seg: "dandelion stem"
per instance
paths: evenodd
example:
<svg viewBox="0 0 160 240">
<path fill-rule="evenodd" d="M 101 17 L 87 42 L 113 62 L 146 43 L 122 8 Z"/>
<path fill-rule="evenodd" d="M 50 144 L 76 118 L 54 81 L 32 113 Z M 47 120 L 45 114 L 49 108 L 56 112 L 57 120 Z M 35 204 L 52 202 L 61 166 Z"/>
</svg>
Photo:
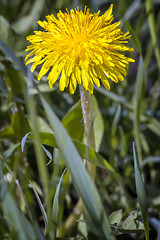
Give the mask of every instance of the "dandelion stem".
<svg viewBox="0 0 160 240">
<path fill-rule="evenodd" d="M 87 145 L 95 149 L 95 143 L 94 132 L 92 126 L 92 122 L 91 111 L 89 95 L 88 91 L 86 91 L 82 85 L 79 85 L 80 90 L 81 104 L 83 116 L 84 122 L 85 131 L 86 135 L 86 141 Z M 88 170 L 92 179 L 95 179 L 96 172 L 96 168 L 95 165 L 89 162 L 88 163 Z"/>
<path fill-rule="evenodd" d="M 95 142 L 93 129 L 91 125 L 92 125 L 91 110 L 89 98 L 89 94 L 84 88 L 82 85 L 79 85 L 80 90 L 81 104 L 83 116 L 85 130 L 86 138 L 86 144 L 94 149 L 95 149 Z M 67 235 L 67 233 L 69 233 L 77 223 L 77 221 L 82 213 L 83 213 L 83 203 L 81 199 L 80 198 L 72 212 L 65 222 L 58 230 L 57 236 L 61 238 Z M 88 171 L 93 180 L 95 179 L 96 173 L 96 166 L 93 164 L 89 162 L 87 164 Z"/>
</svg>

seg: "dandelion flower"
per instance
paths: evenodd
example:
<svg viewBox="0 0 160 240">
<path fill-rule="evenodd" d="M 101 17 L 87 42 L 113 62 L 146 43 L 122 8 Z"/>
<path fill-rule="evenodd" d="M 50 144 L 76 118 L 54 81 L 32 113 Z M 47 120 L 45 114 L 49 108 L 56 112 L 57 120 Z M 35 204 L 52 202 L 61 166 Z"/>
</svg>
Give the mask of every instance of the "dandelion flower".
<svg viewBox="0 0 160 240">
<path fill-rule="evenodd" d="M 101 81 L 107 90 L 110 90 L 110 85 L 108 79 L 110 79 L 115 82 L 122 81 L 127 74 L 126 68 L 130 62 L 135 62 L 132 58 L 126 56 L 121 53 L 127 51 L 131 52 L 134 49 L 125 45 L 130 37 L 129 32 L 123 33 L 120 27 L 119 28 L 120 22 L 111 23 L 114 19 L 112 13 L 113 3 L 108 10 L 100 17 L 100 11 L 96 13 L 92 14 L 86 6 L 83 11 L 78 9 L 71 9 L 70 12 L 66 9 L 66 13 L 58 12 L 56 17 L 52 14 L 46 17 L 47 21 L 38 21 L 38 24 L 46 31 L 35 31 L 33 35 L 28 36 L 27 39 L 32 44 L 27 47 L 26 51 L 33 50 L 26 56 L 26 64 L 33 63 L 31 70 L 33 72 L 38 65 L 42 64 L 38 77 L 38 81 L 48 72 L 49 85 L 51 89 L 55 81 L 59 80 L 59 88 L 62 92 L 69 84 L 69 88 L 71 95 L 75 92 L 77 84 L 82 84 L 87 91 L 92 95 L 95 83 L 99 88 Z M 30 56 L 34 56 L 31 59 Z"/>
</svg>

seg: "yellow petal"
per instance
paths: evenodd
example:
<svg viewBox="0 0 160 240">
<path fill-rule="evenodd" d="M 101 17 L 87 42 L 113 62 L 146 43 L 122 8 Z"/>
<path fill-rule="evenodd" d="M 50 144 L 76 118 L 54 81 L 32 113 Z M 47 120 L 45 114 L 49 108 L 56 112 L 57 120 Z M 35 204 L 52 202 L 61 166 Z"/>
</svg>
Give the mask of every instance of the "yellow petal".
<svg viewBox="0 0 160 240">
<path fill-rule="evenodd" d="M 59 87 L 60 91 L 64 91 L 64 90 L 66 86 L 66 81 L 67 75 L 66 77 L 65 73 L 63 68 L 61 75 L 61 77 L 59 83 Z"/>
<path fill-rule="evenodd" d="M 50 88 L 60 76 L 59 87 L 62 92 L 69 84 L 70 94 L 74 93 L 76 88 L 77 83 L 83 85 L 85 89 L 89 91 L 89 93 L 93 93 L 94 83 L 100 88 L 100 82 L 101 80 L 108 91 L 110 89 L 108 78 L 115 82 L 122 81 L 127 74 L 126 70 L 128 67 L 130 62 L 134 62 L 133 58 L 126 57 L 122 52 L 127 51 L 132 52 L 133 48 L 127 46 L 128 40 L 131 36 L 129 32 L 123 33 L 120 27 L 120 22 L 112 23 L 113 19 L 112 11 L 113 7 L 113 3 L 103 15 L 100 15 L 100 11 L 96 13 L 92 14 L 86 6 L 83 12 L 77 8 L 65 12 L 59 11 L 55 17 L 53 14 L 47 16 L 47 21 L 38 21 L 38 24 L 46 31 L 34 31 L 34 35 L 28 36 L 27 39 L 31 44 L 27 47 L 26 51 L 31 51 L 26 57 L 26 64 L 33 63 L 31 69 L 33 72 L 38 65 L 42 64 L 38 77 L 38 81 L 51 69 L 48 78 Z"/>
<path fill-rule="evenodd" d="M 48 80 L 49 80 L 50 87 L 55 83 L 59 76 L 62 70 L 65 63 L 63 62 L 59 63 L 58 65 L 58 63 L 53 66 L 55 67 L 52 67 L 51 71 L 48 76 Z"/>
<path fill-rule="evenodd" d="M 110 85 L 108 81 L 109 80 L 102 80 L 102 82 L 105 88 L 109 91 L 110 89 Z"/>
<path fill-rule="evenodd" d="M 104 13 L 104 16 L 106 21 L 110 19 L 111 17 L 113 6 L 113 5 L 112 3 L 108 10 Z"/>
<path fill-rule="evenodd" d="M 88 88 L 88 83 L 87 74 L 85 69 L 83 69 L 81 70 L 82 74 L 82 83 L 85 89 L 87 90 Z"/>
<path fill-rule="evenodd" d="M 81 72 L 78 66 L 76 64 L 75 68 L 74 73 L 75 71 L 75 76 L 79 84 L 81 84 Z"/>
<path fill-rule="evenodd" d="M 43 65 L 38 75 L 38 79 L 39 81 L 42 77 L 43 76 L 49 71 L 50 67 L 51 66 L 47 67 L 47 59 L 46 61 Z"/>
<path fill-rule="evenodd" d="M 70 78 L 70 83 L 69 87 L 70 91 L 70 94 L 74 94 L 74 93 L 76 89 L 77 81 L 73 73 L 72 74 Z"/>
<path fill-rule="evenodd" d="M 88 89 L 86 90 L 88 90 L 90 94 L 94 94 L 93 93 L 94 86 L 93 83 L 91 79 L 89 79 L 88 85 Z"/>
</svg>

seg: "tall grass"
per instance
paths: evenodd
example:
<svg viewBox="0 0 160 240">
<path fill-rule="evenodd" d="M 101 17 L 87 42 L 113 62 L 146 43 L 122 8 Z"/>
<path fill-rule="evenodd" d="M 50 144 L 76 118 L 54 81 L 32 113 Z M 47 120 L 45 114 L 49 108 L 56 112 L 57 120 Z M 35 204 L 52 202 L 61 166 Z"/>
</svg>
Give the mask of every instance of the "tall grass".
<svg viewBox="0 0 160 240">
<path fill-rule="evenodd" d="M 132 56 L 137 61 L 129 66 L 127 78 L 119 84 L 111 83 L 111 91 L 107 92 L 103 87 L 95 89 L 94 96 L 91 97 L 91 106 L 93 114 L 93 127 L 96 143 L 96 151 L 85 145 L 84 130 L 78 88 L 74 95 L 69 95 L 68 91 L 60 92 L 56 84 L 52 90 L 50 90 L 45 76 L 40 82 L 37 81 L 38 69 L 32 77 L 29 67 L 28 70 L 24 64 L 26 42 L 25 37 L 38 28 L 36 21 L 51 13 L 55 13 L 60 9 L 75 7 L 75 1 L 50 1 L 38 0 L 33 2 L 17 0 L 17 1 L 0 2 L 0 185 L 0 239 L 16 240 L 43 239 L 56 239 L 60 231 L 64 231 L 65 239 L 140 239 L 159 239 L 160 234 L 159 221 L 160 193 L 159 186 L 160 149 L 160 114 L 159 101 L 160 95 L 159 70 L 160 66 L 159 41 L 159 33 L 160 5 L 159 1 L 115 1 L 113 12 L 116 20 L 121 19 L 124 30 L 129 30 L 132 35 L 132 40 L 128 43 L 136 50 Z M 79 198 L 84 202 L 84 212 L 71 228 L 67 229 L 66 221 L 72 212 Z M 86 3 L 93 11 L 97 9 L 104 12 L 113 1 L 105 1 L 101 4 L 97 1 L 81 1 L 82 8 Z M 86 169 L 85 160 L 97 165 L 97 172 L 95 184 L 91 179 Z M 132 151 L 132 142 L 136 143 Z"/>
</svg>

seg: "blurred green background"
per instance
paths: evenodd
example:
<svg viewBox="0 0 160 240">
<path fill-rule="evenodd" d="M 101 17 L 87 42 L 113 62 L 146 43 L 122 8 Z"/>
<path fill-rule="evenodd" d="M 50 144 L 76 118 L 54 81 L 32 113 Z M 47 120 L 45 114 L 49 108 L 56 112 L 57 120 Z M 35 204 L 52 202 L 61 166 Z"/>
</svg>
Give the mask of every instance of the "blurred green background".
<svg viewBox="0 0 160 240">
<path fill-rule="evenodd" d="M 68 90 L 60 93 L 57 82 L 51 91 L 48 87 L 47 77 L 43 77 L 41 81 L 37 81 L 39 68 L 31 75 L 24 63 L 26 54 L 25 50 L 28 44 L 26 37 L 36 30 L 41 30 L 37 23 L 39 19 L 44 21 L 46 15 L 55 14 L 60 10 L 70 9 L 78 6 L 83 9 L 86 4 L 93 13 L 99 10 L 104 13 L 113 2 L 113 13 L 116 22 L 120 20 L 123 32 L 130 31 L 132 38 L 128 44 L 136 50 L 130 56 L 135 59 L 135 63 L 130 64 L 127 77 L 124 81 L 117 84 L 110 81 L 111 91 L 107 92 L 103 87 L 94 89 L 94 94 L 91 98 L 92 112 L 96 113 L 94 128 L 96 139 L 96 150 L 100 153 L 99 157 L 93 157 L 95 164 L 99 166 L 97 170 L 96 184 L 99 194 L 107 215 L 115 213 L 115 221 L 110 216 L 110 222 L 117 239 L 136 239 L 141 240 L 145 239 L 143 227 L 139 225 L 142 220 L 135 182 L 135 175 L 132 143 L 135 142 L 140 168 L 146 191 L 150 232 L 149 230 L 150 239 L 160 239 L 160 73 L 160 54 L 159 50 L 160 40 L 160 0 L 111 1 L 97 0 L 83 1 L 59 0 L 55 1 L 47 0 L 0 0 L 0 184 L 0 240 L 35 239 L 55 239 L 55 232 L 72 211 L 79 197 L 74 187 L 74 179 L 70 178 L 69 170 L 64 174 L 62 183 L 60 178 L 65 167 L 65 160 L 61 153 L 62 149 L 54 148 L 57 144 L 52 142 L 52 136 L 46 135 L 43 142 L 38 132 L 52 133 L 48 116 L 44 110 L 38 92 L 34 86 L 33 82 L 28 80 L 33 78 L 36 85 L 67 130 L 71 138 L 83 142 L 84 132 L 82 114 L 79 99 L 79 92 L 78 87 L 75 95 L 70 95 Z M 86 228 L 88 223 L 81 221 L 63 239 L 102 239 L 92 231 L 92 227 Z M 116 174 L 104 167 L 100 167 L 100 156 L 107 160 L 121 179 L 117 178 Z M 58 196 L 58 206 L 51 206 L 56 192 Z M 28 139 L 26 134 L 32 131 L 36 133 Z M 53 212 L 58 214 L 55 225 L 54 221 Z M 43 149 L 38 142 L 44 143 Z M 127 224 L 123 224 L 128 217 Z M 81 155 L 84 149 L 79 150 Z"/>
</svg>

